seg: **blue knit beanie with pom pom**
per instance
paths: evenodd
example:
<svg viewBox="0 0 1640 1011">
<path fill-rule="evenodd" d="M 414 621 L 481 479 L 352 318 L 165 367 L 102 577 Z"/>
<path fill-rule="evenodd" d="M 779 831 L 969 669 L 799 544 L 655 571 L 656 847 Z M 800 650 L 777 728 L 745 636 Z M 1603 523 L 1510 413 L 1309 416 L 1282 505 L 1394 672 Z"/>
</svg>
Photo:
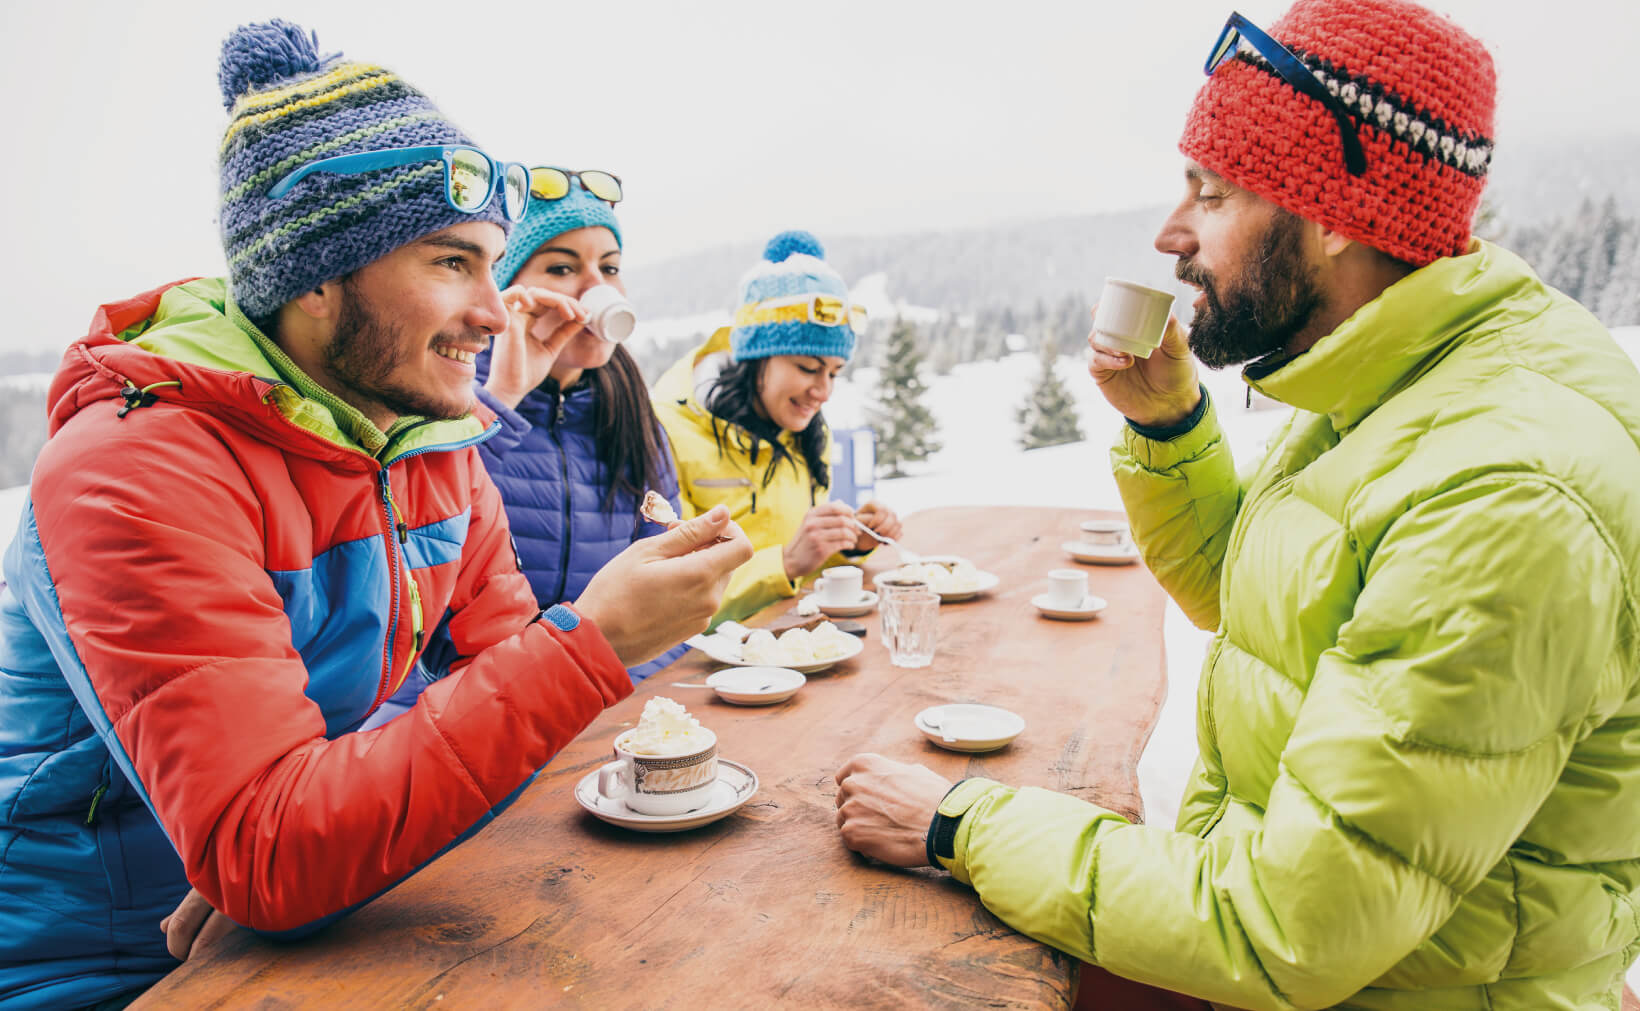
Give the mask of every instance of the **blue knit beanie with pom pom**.
<svg viewBox="0 0 1640 1011">
<path fill-rule="evenodd" d="M 290 172 L 311 161 L 366 151 L 449 144 L 476 146 L 422 94 L 392 72 L 375 65 L 319 55 L 316 35 L 286 21 L 275 20 L 236 28 L 222 44 L 218 81 L 231 118 L 220 149 L 221 227 L 233 298 L 247 317 L 262 323 L 295 296 L 349 273 L 422 236 L 462 222 L 487 221 L 511 228 L 499 196 L 475 215 L 458 211 L 444 198 L 443 163 L 438 159 L 351 175 L 314 172 L 277 200 L 268 196 L 269 189 Z"/>
<path fill-rule="evenodd" d="M 730 336 L 732 361 L 738 362 L 780 355 L 832 356 L 850 359 L 857 339 L 850 322 L 848 291 L 843 279 L 824 261 L 824 250 L 817 238 L 805 231 L 786 231 L 772 238 L 765 248 L 763 261 L 746 273 L 740 282 L 737 314 Z"/>
</svg>

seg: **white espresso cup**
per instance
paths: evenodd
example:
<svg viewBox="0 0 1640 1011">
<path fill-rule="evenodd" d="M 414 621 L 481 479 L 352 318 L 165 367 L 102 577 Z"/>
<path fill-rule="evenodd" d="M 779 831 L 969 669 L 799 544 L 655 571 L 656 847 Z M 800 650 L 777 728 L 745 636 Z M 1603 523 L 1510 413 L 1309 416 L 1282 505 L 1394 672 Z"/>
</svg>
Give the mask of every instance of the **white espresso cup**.
<svg viewBox="0 0 1640 1011">
<path fill-rule="evenodd" d="M 619 343 L 631 335 L 635 328 L 636 316 L 625 295 L 611 285 L 599 284 L 581 294 L 578 300 L 588 315 L 587 328 L 603 340 L 614 343 Z"/>
<path fill-rule="evenodd" d="M 627 807 L 638 813 L 659 816 L 678 815 L 702 807 L 709 801 L 717 780 L 717 743 L 714 733 L 703 728 L 710 744 L 686 755 L 650 755 L 634 753 L 627 746 L 633 731 L 628 731 L 616 739 L 613 748 L 616 760 L 603 766 L 598 773 L 598 793 L 603 797 L 624 802 Z"/>
<path fill-rule="evenodd" d="M 1104 347 L 1147 359 L 1160 343 L 1174 298 L 1173 294 L 1121 279 L 1107 277 L 1094 317 L 1094 342 Z"/>
<path fill-rule="evenodd" d="M 1098 546 L 1125 549 L 1129 542 L 1128 524 L 1122 520 L 1111 520 L 1095 519 L 1081 522 L 1080 527 L 1083 532 L 1085 541 Z"/>
<path fill-rule="evenodd" d="M 1054 569 L 1048 573 L 1048 600 L 1054 607 L 1073 609 L 1081 607 L 1087 596 L 1088 586 L 1088 577 L 1086 571 L 1069 569 Z"/>
<path fill-rule="evenodd" d="M 821 577 L 815 581 L 814 586 L 817 601 L 822 605 L 844 607 L 859 603 L 863 595 L 862 570 L 854 566 L 835 566 L 824 569 Z"/>
</svg>

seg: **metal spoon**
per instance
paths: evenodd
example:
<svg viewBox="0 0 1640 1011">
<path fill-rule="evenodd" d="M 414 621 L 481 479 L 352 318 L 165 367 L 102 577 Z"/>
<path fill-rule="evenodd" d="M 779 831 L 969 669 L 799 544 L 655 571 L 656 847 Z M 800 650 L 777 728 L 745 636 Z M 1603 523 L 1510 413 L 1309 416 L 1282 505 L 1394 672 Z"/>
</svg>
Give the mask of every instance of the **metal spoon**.
<svg viewBox="0 0 1640 1011">
<path fill-rule="evenodd" d="M 921 556 L 906 549 L 895 540 L 879 533 L 855 517 L 849 516 L 849 520 L 862 531 L 886 546 L 894 547 L 899 553 L 903 562 L 907 564 L 917 563 Z"/>
</svg>

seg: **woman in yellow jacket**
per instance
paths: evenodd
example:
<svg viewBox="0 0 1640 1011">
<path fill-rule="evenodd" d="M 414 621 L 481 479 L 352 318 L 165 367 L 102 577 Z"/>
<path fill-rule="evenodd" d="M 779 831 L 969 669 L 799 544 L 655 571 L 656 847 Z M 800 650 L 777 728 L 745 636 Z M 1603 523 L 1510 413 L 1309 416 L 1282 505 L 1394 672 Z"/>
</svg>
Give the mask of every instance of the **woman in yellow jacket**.
<svg viewBox="0 0 1640 1011">
<path fill-rule="evenodd" d="M 808 232 L 791 231 L 772 238 L 761 262 L 743 277 L 733 327 L 724 328 L 669 369 L 653 390 L 657 414 L 670 439 L 678 472 L 683 517 L 688 518 L 723 503 L 754 544 L 755 556 L 734 573 L 714 623 L 750 616 L 776 600 L 795 595 L 800 583 L 826 566 L 860 558 L 878 543 L 855 520 L 892 539 L 902 528 L 895 512 L 873 501 L 856 512 L 845 503 L 830 500 L 829 431 L 821 411 L 855 346 L 854 313 L 842 278 L 825 262 L 822 245 Z"/>
</svg>

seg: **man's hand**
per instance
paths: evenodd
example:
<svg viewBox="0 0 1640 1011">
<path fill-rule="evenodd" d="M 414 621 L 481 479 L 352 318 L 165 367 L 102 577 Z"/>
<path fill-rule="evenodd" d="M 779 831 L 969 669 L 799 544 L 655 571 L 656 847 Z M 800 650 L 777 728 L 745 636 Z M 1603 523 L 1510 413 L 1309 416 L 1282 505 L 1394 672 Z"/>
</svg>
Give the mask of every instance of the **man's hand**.
<svg viewBox="0 0 1640 1011">
<path fill-rule="evenodd" d="M 852 758 L 837 771 L 837 822 L 845 846 L 886 863 L 906 867 L 927 866 L 926 834 L 935 811 L 953 784 L 926 767 L 895 761 L 868 752 Z"/>
<path fill-rule="evenodd" d="M 860 537 L 865 537 L 851 521 L 854 512 L 844 501 L 832 500 L 810 508 L 793 537 L 783 548 L 782 554 L 785 574 L 792 583 L 819 570 L 830 557 L 840 551 L 853 548 Z"/>
<path fill-rule="evenodd" d="M 219 939 L 235 929 L 236 925 L 224 915 L 216 911 L 197 889 L 190 889 L 175 911 L 161 921 L 160 928 L 166 937 L 167 948 L 171 955 L 179 960 L 186 960 L 192 953 L 201 953 Z"/>
<path fill-rule="evenodd" d="M 626 667 L 645 662 L 704 629 L 718 609 L 731 572 L 752 557 L 752 544 L 722 505 L 702 515 L 681 523 L 662 534 L 638 540 L 604 565 L 593 577 L 574 606 L 595 623 Z"/>
<path fill-rule="evenodd" d="M 563 347 L 584 328 L 587 313 L 574 298 L 545 288 L 513 286 L 502 292 L 502 297 L 509 310 L 509 324 L 505 331 L 495 336 L 485 389 L 508 407 L 514 407 L 546 378 Z"/>
<path fill-rule="evenodd" d="M 1176 318 L 1170 314 L 1161 344 L 1147 360 L 1097 345 L 1091 332 L 1087 341 L 1094 352 L 1088 369 L 1108 402 L 1129 420 L 1146 427 L 1166 427 L 1178 424 L 1190 416 L 1199 402 L 1200 394 L 1194 359 L 1189 349 L 1186 333 Z"/>
<path fill-rule="evenodd" d="M 902 532 L 902 524 L 892 509 L 876 501 L 871 501 L 864 504 L 854 515 L 864 524 L 885 537 L 898 540 Z M 870 551 L 881 543 L 868 534 L 861 532 L 852 548 L 858 551 Z"/>
</svg>

